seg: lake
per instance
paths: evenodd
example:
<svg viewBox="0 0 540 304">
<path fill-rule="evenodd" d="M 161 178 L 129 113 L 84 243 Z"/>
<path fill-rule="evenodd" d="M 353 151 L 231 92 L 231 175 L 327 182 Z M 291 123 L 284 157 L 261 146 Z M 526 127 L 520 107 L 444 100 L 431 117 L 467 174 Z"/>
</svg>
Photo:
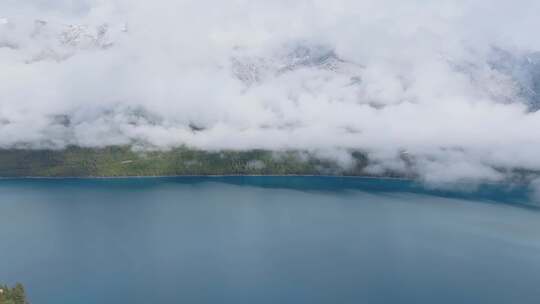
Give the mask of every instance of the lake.
<svg viewBox="0 0 540 304">
<path fill-rule="evenodd" d="M 33 304 L 184 303 L 473 303 L 540 303 L 540 213 L 538 208 L 529 205 L 527 190 L 519 187 L 506 188 L 499 185 L 483 186 L 473 192 L 430 190 L 406 180 L 316 177 L 180 177 L 174 178 L 91 179 L 40 179 L 0 180 L 0 280 L 9 284 L 23 282 Z"/>
</svg>

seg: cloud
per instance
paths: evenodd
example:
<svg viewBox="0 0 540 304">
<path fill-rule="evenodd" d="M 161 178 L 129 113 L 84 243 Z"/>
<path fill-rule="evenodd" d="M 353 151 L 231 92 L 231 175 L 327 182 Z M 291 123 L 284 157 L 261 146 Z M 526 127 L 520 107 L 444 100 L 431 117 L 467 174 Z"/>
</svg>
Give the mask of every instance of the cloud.
<svg viewBox="0 0 540 304">
<path fill-rule="evenodd" d="M 496 181 L 506 178 L 502 171 L 514 169 L 540 170 L 540 139 L 537 135 L 540 121 L 540 36 L 533 34 L 540 24 L 535 13 L 540 9 L 539 1 L 496 2 L 484 0 L 461 1 L 319 0 L 283 1 L 243 0 L 155 1 L 99 0 L 74 1 L 43 0 L 30 3 L 8 0 L 0 5 L 0 147 L 26 146 L 60 148 L 66 145 L 97 146 L 135 143 L 162 149 L 183 145 L 204 149 L 233 149 L 310 150 L 326 156 L 330 153 L 343 164 L 351 163 L 344 151 L 361 150 L 369 154 L 373 170 L 408 170 L 412 168 L 403 157 L 405 152 L 419 175 L 435 184 L 459 180 Z"/>
</svg>

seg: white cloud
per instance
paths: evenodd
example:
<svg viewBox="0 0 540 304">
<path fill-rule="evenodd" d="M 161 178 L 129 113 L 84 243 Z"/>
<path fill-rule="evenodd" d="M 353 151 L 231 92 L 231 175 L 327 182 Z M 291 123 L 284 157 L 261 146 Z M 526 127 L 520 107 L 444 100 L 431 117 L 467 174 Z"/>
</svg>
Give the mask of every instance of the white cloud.
<svg viewBox="0 0 540 304">
<path fill-rule="evenodd" d="M 89 146 L 124 144 L 137 141 L 165 148 L 184 144 L 205 149 L 288 149 L 341 151 L 333 155 L 343 163 L 351 162 L 342 152 L 348 149 L 366 150 L 376 162 L 371 169 L 404 169 L 399 153 L 405 150 L 418 161 L 417 169 L 424 178 L 436 183 L 458 180 L 499 180 L 503 177 L 492 168 L 522 168 L 540 170 L 540 137 L 540 114 L 531 110 L 531 88 L 515 77 L 535 68 L 540 76 L 540 60 L 534 61 L 534 53 L 540 51 L 540 36 L 533 34 L 540 24 L 535 14 L 540 8 L 540 2 L 525 0 L 513 2 L 479 0 L 467 1 L 334 0 L 266 1 L 262 0 L 136 1 L 130 0 L 38 1 L 31 4 L 8 0 L 0 4 L 0 144 L 3 148 L 27 142 L 35 147 L 74 144 Z M 495 49 L 503 50 L 504 62 L 515 60 L 511 68 L 498 68 L 493 63 Z M 194 133 L 192 126 L 203 129 Z"/>
</svg>

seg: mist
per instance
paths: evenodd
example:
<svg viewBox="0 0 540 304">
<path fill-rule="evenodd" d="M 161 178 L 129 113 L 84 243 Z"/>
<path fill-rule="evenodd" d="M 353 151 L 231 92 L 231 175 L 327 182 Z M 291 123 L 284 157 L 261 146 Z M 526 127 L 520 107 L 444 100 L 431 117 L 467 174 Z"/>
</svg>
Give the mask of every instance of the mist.
<svg viewBox="0 0 540 304">
<path fill-rule="evenodd" d="M 52 0 L 30 1 L 5 0 L 0 3 L 0 148 L 60 149 L 69 145 L 100 147 L 111 145 L 130 145 L 151 149 L 168 149 L 180 146 L 211 150 L 234 149 L 305 150 L 336 159 L 345 166 L 351 161 L 350 151 L 359 150 L 368 154 L 372 173 L 387 170 L 414 170 L 424 180 L 434 185 L 458 181 L 493 182 L 505 180 L 513 170 L 540 171 L 540 113 L 540 36 L 535 33 L 540 26 L 540 1 L 522 0 L 513 2 L 474 0 L 465 1 L 381 0 L 218 1 L 214 0 L 185 1 L 93 0 L 80 1 Z"/>
</svg>

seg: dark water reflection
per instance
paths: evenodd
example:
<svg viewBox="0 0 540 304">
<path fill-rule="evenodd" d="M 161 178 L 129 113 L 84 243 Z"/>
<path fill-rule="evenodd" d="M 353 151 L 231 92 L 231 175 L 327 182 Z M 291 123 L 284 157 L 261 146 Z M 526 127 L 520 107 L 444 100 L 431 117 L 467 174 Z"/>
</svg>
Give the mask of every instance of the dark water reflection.
<svg viewBox="0 0 540 304">
<path fill-rule="evenodd" d="M 524 208 L 517 204 L 527 203 L 527 192 L 520 188 L 505 189 L 492 185 L 471 193 L 430 191 L 408 181 L 313 177 L 243 177 L 185 178 L 93 180 L 0 180 L 0 280 L 24 282 L 34 304 L 85 303 L 540 303 L 540 212 L 535 208 Z"/>
</svg>

